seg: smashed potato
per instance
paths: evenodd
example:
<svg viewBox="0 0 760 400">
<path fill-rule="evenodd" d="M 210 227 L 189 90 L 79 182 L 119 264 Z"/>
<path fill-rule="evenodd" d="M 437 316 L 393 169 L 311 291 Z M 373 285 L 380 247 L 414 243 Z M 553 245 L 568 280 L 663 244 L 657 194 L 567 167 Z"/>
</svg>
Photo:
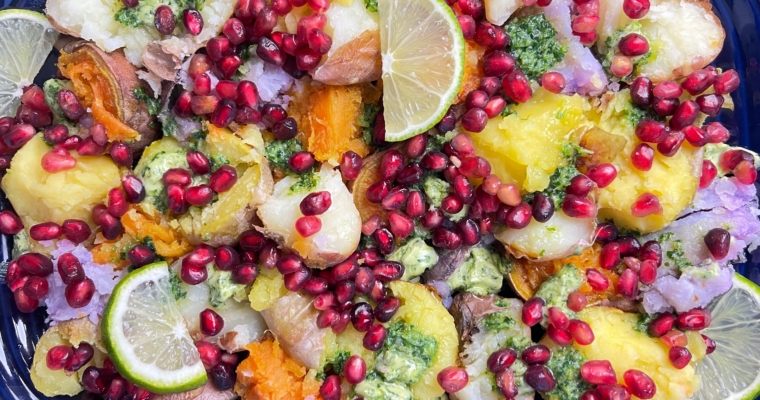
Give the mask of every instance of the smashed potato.
<svg viewBox="0 0 760 400">
<path fill-rule="evenodd" d="M 71 155 L 78 161 L 74 168 L 53 174 L 46 172 L 41 165 L 41 159 L 51 148 L 43 141 L 41 134 L 34 137 L 15 154 L 1 186 L 27 230 L 35 224 L 52 221 L 60 224 L 67 219 L 81 219 L 91 224 L 91 210 L 97 204 L 103 203 L 109 190 L 121 186 L 119 170 L 109 156 L 83 157 L 72 151 Z"/>
</svg>

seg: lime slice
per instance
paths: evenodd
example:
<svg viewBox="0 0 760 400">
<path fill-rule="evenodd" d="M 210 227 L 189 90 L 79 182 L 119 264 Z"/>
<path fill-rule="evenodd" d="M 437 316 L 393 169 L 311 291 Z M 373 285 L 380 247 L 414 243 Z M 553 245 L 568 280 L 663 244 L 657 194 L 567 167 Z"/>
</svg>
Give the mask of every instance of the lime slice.
<svg viewBox="0 0 760 400">
<path fill-rule="evenodd" d="M 696 371 L 701 379 L 701 389 L 693 396 L 694 400 L 743 399 L 755 399 L 760 393 L 760 287 L 737 273 L 733 279 L 733 288 L 709 305 L 713 319 L 710 326 L 701 332 L 717 342 L 716 350 L 696 364 Z"/>
<path fill-rule="evenodd" d="M 137 385 L 159 394 L 183 392 L 204 385 L 207 380 L 207 375 L 197 350 L 189 333 L 171 290 L 170 273 L 165 261 L 145 266 L 132 272 L 116 285 L 104 312 L 102 323 L 103 340 L 109 355 L 119 373 Z"/>
<path fill-rule="evenodd" d="M 386 134 L 384 140 L 392 142 L 401 141 L 428 130 L 441 120 L 459 91 L 463 76 L 465 60 L 465 43 L 460 26 L 452 10 L 443 0 L 379 0 L 378 5 L 382 61 L 383 99 Z"/>
<path fill-rule="evenodd" d="M 15 9 L 0 10 L 0 116 L 15 115 L 24 87 L 31 85 L 35 77 L 40 70 L 59 35 L 54 29 L 43 14 L 27 10 Z"/>
</svg>

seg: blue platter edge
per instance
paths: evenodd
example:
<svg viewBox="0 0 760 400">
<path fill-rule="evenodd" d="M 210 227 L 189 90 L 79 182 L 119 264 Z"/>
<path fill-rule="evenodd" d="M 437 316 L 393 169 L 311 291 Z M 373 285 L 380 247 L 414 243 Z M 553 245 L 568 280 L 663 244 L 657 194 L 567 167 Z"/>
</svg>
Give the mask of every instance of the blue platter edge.
<svg viewBox="0 0 760 400">
<path fill-rule="evenodd" d="M 721 69 L 735 69 L 740 74 L 743 86 L 733 94 L 735 111 L 724 111 L 717 118 L 733 133 L 731 142 L 760 152 L 760 30 L 760 0 L 712 0 L 713 9 L 720 19 L 726 32 L 724 48 L 713 64 Z M 16 309 L 12 293 L 4 284 L 0 284 L 0 400 L 64 400 L 73 398 L 66 396 L 46 397 L 34 389 L 29 373 L 36 344 L 46 327 L 44 320 L 46 316 L 45 311 L 41 309 L 32 314 L 23 314 Z M 760 255 L 745 264 L 735 266 L 738 272 L 760 284 Z M 24 8 L 43 11 L 45 0 L 3 0 L 0 8 Z M 39 75 L 37 84 L 41 86 L 44 80 L 54 75 L 57 54 L 51 54 Z M 3 235 L 0 239 L 0 260 L 7 260 L 11 258 L 12 238 Z M 7 199 L 0 191 L 0 209 L 7 207 Z"/>
</svg>

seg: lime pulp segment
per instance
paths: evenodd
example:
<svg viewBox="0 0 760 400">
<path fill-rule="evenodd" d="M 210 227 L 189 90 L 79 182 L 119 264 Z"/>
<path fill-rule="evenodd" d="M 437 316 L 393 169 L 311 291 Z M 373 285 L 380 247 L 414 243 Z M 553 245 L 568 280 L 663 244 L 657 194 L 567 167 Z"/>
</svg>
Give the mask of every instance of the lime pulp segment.
<svg viewBox="0 0 760 400">
<path fill-rule="evenodd" d="M 460 88 L 464 71 L 465 53 L 465 44 L 461 29 L 453 12 L 443 0 L 379 0 L 378 5 L 381 43 L 384 115 L 387 141 L 400 141 L 426 131 L 435 125 L 444 115 L 455 98 Z"/>
<path fill-rule="evenodd" d="M 696 364 L 696 373 L 701 377 L 701 389 L 693 396 L 694 400 L 743 399 L 754 399 L 760 392 L 760 288 L 750 281 L 737 273 L 734 277 L 732 290 L 713 301 L 709 306 L 713 318 L 710 326 L 701 332 L 716 341 L 717 346 L 715 351 Z"/>
</svg>

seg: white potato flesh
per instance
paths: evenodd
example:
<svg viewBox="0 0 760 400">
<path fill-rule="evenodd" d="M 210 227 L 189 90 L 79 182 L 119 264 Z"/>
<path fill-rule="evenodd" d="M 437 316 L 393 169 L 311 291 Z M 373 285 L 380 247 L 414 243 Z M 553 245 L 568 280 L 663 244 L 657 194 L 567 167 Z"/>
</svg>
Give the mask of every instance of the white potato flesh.
<svg viewBox="0 0 760 400">
<path fill-rule="evenodd" d="M 545 261 L 563 258 L 581 251 L 592 244 L 596 225 L 595 218 L 572 218 L 564 214 L 561 210 L 557 210 L 549 221 L 540 224 L 533 218 L 528 226 L 522 229 L 513 229 L 502 227 L 495 232 L 495 237 L 506 246 L 508 251 L 519 257 L 524 256 L 535 261 Z"/>
<path fill-rule="evenodd" d="M 343 5 L 338 2 L 332 2 L 329 9 L 325 13 L 328 19 L 328 24 L 324 30 L 332 37 L 332 46 L 327 54 L 327 59 L 339 48 L 357 38 L 366 30 L 374 31 L 379 29 L 378 23 L 376 22 L 377 14 L 368 12 L 363 1 L 355 0 L 348 6 Z"/>
<path fill-rule="evenodd" d="M 711 11 L 709 2 L 701 2 L 694 0 L 652 0 L 649 12 L 642 18 L 636 21 L 641 23 L 643 35 L 650 40 L 650 45 L 654 53 L 654 59 L 638 68 L 638 72 L 654 81 L 683 78 L 693 71 L 709 64 L 720 52 L 725 37 L 725 33 L 718 19 Z M 600 22 L 597 28 L 598 39 L 597 45 L 601 51 L 605 48 L 605 39 L 616 31 L 625 27 L 632 22 L 623 12 L 623 0 L 602 0 L 600 4 Z"/>
<path fill-rule="evenodd" d="M 268 232 L 280 238 L 283 245 L 296 251 L 312 267 L 322 267 L 333 265 L 346 259 L 358 245 L 361 235 L 361 218 L 359 212 L 354 204 L 352 195 L 344 183 L 339 172 L 324 164 L 321 170 L 315 174 L 318 180 L 315 188 L 310 191 L 291 191 L 290 187 L 298 182 L 298 177 L 287 176 L 275 184 L 273 194 L 258 210 L 258 214 Z M 295 227 L 296 221 L 303 216 L 299 206 L 301 202 L 310 192 L 327 191 L 331 194 L 332 205 L 326 212 L 319 216 L 322 226 L 319 232 L 307 238 L 301 237 Z"/>
<path fill-rule="evenodd" d="M 516 10 L 522 6 L 522 0 L 485 0 L 484 3 L 487 21 L 497 25 L 503 25 L 507 20 Z"/>
</svg>

